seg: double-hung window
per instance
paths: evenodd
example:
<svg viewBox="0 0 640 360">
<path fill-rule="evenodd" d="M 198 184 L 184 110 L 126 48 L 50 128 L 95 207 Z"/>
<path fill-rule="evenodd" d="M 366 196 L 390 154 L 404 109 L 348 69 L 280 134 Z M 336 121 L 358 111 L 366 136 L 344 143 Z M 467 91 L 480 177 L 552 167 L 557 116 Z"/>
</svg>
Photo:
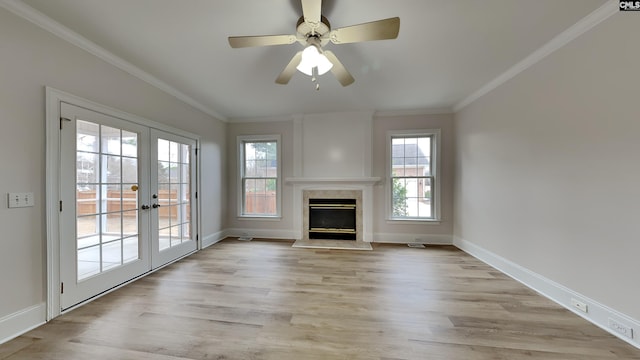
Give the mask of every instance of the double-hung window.
<svg viewBox="0 0 640 360">
<path fill-rule="evenodd" d="M 389 161 L 388 172 L 390 179 L 388 193 L 390 201 L 389 218 L 393 220 L 408 220 L 435 221 L 439 219 L 439 195 L 438 162 L 439 130 L 410 130 L 412 131 L 390 132 L 388 138 L 389 150 Z"/>
<path fill-rule="evenodd" d="M 281 175 L 280 166 L 280 135 L 270 135 L 268 136 L 238 136 L 238 143 L 240 191 L 239 216 L 244 217 L 280 217 L 280 211 Z"/>
</svg>

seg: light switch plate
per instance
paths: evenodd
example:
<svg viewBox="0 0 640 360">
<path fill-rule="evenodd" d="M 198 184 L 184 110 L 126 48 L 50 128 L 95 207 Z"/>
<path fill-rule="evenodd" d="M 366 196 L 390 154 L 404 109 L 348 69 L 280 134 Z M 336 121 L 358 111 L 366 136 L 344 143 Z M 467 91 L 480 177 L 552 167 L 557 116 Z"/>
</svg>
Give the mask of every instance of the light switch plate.
<svg viewBox="0 0 640 360">
<path fill-rule="evenodd" d="M 26 207 L 30 207 L 34 206 L 34 197 L 32 192 L 27 192 L 23 193 L 8 193 L 8 207 L 11 208 Z"/>
</svg>

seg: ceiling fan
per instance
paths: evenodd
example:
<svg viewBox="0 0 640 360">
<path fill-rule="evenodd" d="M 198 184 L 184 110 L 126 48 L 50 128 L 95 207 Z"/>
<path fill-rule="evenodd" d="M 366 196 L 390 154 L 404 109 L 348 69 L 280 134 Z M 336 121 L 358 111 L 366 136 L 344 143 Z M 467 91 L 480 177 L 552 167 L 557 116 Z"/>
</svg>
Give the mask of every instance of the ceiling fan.
<svg viewBox="0 0 640 360">
<path fill-rule="evenodd" d="M 297 41 L 306 48 L 301 51 L 297 52 L 276 80 L 278 84 L 287 84 L 297 70 L 312 77 L 312 81 L 316 82 L 316 89 L 320 89 L 315 79 L 330 70 L 344 87 L 352 84 L 355 80 L 338 59 L 332 51 L 322 49 L 329 42 L 336 44 L 344 44 L 376 40 L 393 39 L 397 38 L 399 32 L 400 18 L 396 17 L 340 28 L 332 30 L 329 21 L 321 14 L 322 0 L 301 0 L 303 14 L 296 23 L 296 35 L 235 36 L 228 37 L 230 47 L 236 48 L 292 44 Z"/>
</svg>

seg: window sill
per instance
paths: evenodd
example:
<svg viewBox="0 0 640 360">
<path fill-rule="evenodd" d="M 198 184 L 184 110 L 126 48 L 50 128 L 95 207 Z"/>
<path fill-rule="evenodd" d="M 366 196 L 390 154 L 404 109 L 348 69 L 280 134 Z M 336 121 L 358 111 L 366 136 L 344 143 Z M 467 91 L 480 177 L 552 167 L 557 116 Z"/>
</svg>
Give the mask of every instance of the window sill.
<svg viewBox="0 0 640 360">
<path fill-rule="evenodd" d="M 389 224 L 397 224 L 395 225 L 404 224 L 412 224 L 433 225 L 439 225 L 441 224 L 441 220 L 437 219 L 387 219 L 386 223 Z"/>
<path fill-rule="evenodd" d="M 260 221 L 281 221 L 283 217 L 278 215 L 274 216 L 268 216 L 248 215 L 240 215 L 236 218 L 241 221 L 249 220 Z"/>
</svg>

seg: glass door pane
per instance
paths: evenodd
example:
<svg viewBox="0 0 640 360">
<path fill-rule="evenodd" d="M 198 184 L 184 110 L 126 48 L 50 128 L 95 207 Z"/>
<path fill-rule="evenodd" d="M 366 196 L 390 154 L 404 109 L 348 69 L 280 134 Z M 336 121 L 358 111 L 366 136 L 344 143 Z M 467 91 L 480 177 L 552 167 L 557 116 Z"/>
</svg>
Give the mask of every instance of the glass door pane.
<svg viewBox="0 0 640 360">
<path fill-rule="evenodd" d="M 76 135 L 77 145 L 76 149 L 77 169 L 76 195 L 77 259 L 77 280 L 81 281 L 87 278 L 123 265 L 131 261 L 139 259 L 138 214 L 138 134 L 84 120 L 76 120 Z"/>
<path fill-rule="evenodd" d="M 175 135 L 153 130 L 152 139 L 157 145 L 155 156 L 155 176 L 152 180 L 152 186 L 155 214 L 152 214 L 153 254 L 153 265 L 158 266 L 182 256 L 198 248 L 192 232 L 193 226 L 193 217 L 195 198 L 190 190 L 194 187 L 195 171 L 193 158 L 195 154 L 195 140 L 185 138 Z"/>
</svg>

